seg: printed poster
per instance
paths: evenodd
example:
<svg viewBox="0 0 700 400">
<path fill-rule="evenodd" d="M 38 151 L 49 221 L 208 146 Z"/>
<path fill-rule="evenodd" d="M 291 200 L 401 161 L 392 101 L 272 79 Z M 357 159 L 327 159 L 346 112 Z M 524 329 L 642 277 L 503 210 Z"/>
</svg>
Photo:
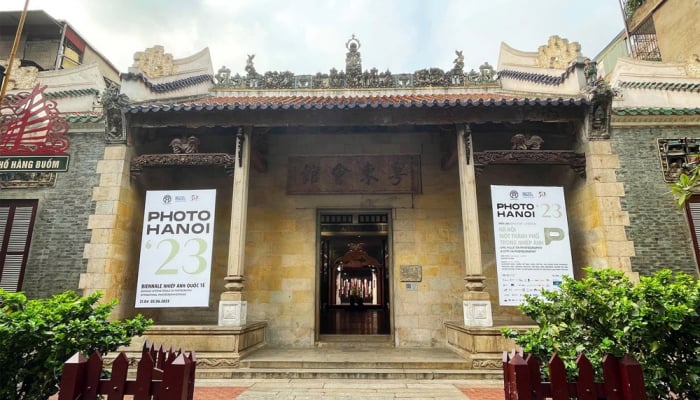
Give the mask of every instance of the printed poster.
<svg viewBox="0 0 700 400">
<path fill-rule="evenodd" d="M 207 307 L 209 302 L 212 252 L 213 242 L 216 190 L 181 190 L 147 191 L 146 195 L 135 307 L 140 308 L 190 307 Z"/>
<path fill-rule="evenodd" d="M 491 185 L 494 233 L 500 306 L 517 306 L 525 301 L 524 294 L 538 295 L 542 289 L 553 290 L 561 284 L 564 275 L 573 276 L 573 268 L 563 187 L 509 186 Z"/>
</svg>

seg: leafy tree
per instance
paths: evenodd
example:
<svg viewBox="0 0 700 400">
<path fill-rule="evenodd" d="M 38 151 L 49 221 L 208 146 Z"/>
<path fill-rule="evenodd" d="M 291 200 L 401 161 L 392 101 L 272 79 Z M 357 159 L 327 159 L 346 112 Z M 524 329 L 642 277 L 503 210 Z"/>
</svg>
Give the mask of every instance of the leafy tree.
<svg viewBox="0 0 700 400">
<path fill-rule="evenodd" d="M 75 353 L 91 354 L 95 351 L 105 354 L 129 343 L 133 336 L 142 334 L 152 322 L 139 315 L 132 319 L 121 321 L 111 321 L 109 315 L 117 301 L 97 304 L 102 296 L 99 292 L 83 298 L 71 291 L 56 295 L 50 298 L 28 300 L 23 293 L 10 293 L 0 290 L 0 398 L 5 399 L 31 400 L 46 399 L 57 392 L 61 374 L 63 363 Z"/>
<path fill-rule="evenodd" d="M 695 194 L 698 194 L 698 186 L 700 186 L 700 168 L 694 168 L 689 174 L 681 173 L 677 182 L 669 184 L 671 191 L 679 206 L 683 207 L 690 197 Z"/>
<path fill-rule="evenodd" d="M 504 328 L 503 333 L 514 340 L 526 352 L 531 353 L 546 361 L 555 351 L 563 359 L 572 379 L 575 375 L 575 357 L 583 351 L 593 364 L 599 366 L 605 353 L 610 353 L 618 357 L 628 353 L 637 359 L 642 367 L 649 399 L 700 399 L 700 318 L 698 311 L 700 304 L 700 283 L 689 275 L 662 270 L 650 277 L 642 277 L 636 285 L 618 270 L 596 270 L 586 268 L 587 277 L 579 280 L 567 277 L 558 291 L 543 291 L 541 296 L 529 296 L 520 309 L 537 323 L 538 327 L 521 334 Z"/>
</svg>

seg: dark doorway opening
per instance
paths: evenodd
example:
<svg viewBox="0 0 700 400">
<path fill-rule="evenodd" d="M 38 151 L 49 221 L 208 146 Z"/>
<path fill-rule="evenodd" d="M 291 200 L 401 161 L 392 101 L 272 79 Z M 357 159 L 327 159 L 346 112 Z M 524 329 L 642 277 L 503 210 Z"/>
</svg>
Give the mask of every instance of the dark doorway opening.
<svg viewBox="0 0 700 400">
<path fill-rule="evenodd" d="M 319 313 L 320 318 L 319 335 L 390 335 L 390 304 L 388 226 L 388 213 L 358 214 L 321 214 L 320 274 Z"/>
</svg>

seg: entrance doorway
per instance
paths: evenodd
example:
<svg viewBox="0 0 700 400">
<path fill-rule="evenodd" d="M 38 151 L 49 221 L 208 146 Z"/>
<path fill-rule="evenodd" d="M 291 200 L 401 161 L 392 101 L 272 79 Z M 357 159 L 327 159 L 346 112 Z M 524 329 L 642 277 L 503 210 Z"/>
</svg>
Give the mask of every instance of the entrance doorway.
<svg viewBox="0 0 700 400">
<path fill-rule="evenodd" d="M 319 335 L 390 335 L 390 303 L 389 212 L 355 213 L 324 213 L 320 213 L 319 306 Z"/>
</svg>

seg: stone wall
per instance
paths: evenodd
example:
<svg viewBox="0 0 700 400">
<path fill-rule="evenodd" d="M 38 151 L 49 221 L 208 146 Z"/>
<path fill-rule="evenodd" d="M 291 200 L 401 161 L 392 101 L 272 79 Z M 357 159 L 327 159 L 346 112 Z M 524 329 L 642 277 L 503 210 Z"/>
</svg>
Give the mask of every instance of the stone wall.
<svg viewBox="0 0 700 400">
<path fill-rule="evenodd" d="M 91 132 L 69 133 L 71 144 L 69 151 L 71 157 L 68 172 L 57 172 L 56 186 L 52 188 L 32 189 L 4 189 L 1 194 L 4 199 L 39 199 L 38 207 L 29 255 L 23 282 L 22 289 L 30 298 L 45 297 L 68 290 L 77 290 L 79 274 L 85 270 L 86 264 L 82 257 L 84 244 L 89 240 L 90 233 L 87 229 L 88 217 L 94 211 L 94 204 L 91 200 L 92 188 L 97 182 L 98 178 L 95 173 L 97 163 L 102 157 L 104 150 L 103 131 Z"/>
<path fill-rule="evenodd" d="M 392 291 L 390 295 L 396 346 L 428 346 L 445 343 L 443 321 L 459 319 L 462 313 L 461 300 L 464 273 L 458 175 L 457 168 L 442 172 L 439 165 L 440 156 L 437 133 L 376 134 L 312 134 L 299 131 L 273 137 L 270 141 L 268 160 L 269 170 L 265 173 L 252 172 L 250 183 L 245 275 L 245 289 L 248 301 L 248 321 L 266 320 L 268 324 L 268 343 L 299 347 L 312 346 L 315 340 L 317 313 L 316 295 L 318 288 L 317 214 L 319 210 L 356 210 L 361 209 L 392 210 L 391 260 Z M 312 154 L 421 154 L 423 195 L 286 195 L 286 168 L 288 156 Z M 409 291 L 398 281 L 400 265 L 422 265 L 423 282 L 419 282 L 415 291 Z"/>
<path fill-rule="evenodd" d="M 632 269 L 643 275 L 647 275 L 665 267 L 697 275 L 697 266 L 693 251 L 689 225 L 683 211 L 675 203 L 667 183 L 663 180 L 657 143 L 657 138 L 671 138 L 700 137 L 700 128 L 696 127 L 618 127 L 613 130 L 610 141 L 613 149 L 620 159 L 620 167 L 618 171 L 618 179 L 624 183 L 625 195 L 623 202 L 623 209 L 629 211 L 630 225 L 627 231 L 630 240 L 634 242 L 636 256 L 632 258 Z"/>
<path fill-rule="evenodd" d="M 201 325 L 216 325 L 219 299 L 224 287 L 227 255 L 231 200 L 231 180 L 224 171 L 201 168 L 167 168 L 151 171 L 144 171 L 138 178 L 132 179 L 130 171 L 130 161 L 133 156 L 133 148 L 122 145 L 112 145 L 106 149 L 104 157 L 98 164 L 99 184 L 93 188 L 92 199 L 96 205 L 94 214 L 90 216 L 88 227 L 92 232 L 89 242 L 85 245 L 84 256 L 88 261 L 86 273 L 81 274 L 80 288 L 87 292 L 103 291 L 106 299 L 116 299 L 121 300 L 112 314 L 118 318 L 129 317 L 139 312 L 152 319 L 156 324 Z M 189 189 L 217 189 L 214 241 L 211 278 L 211 289 L 208 307 L 186 308 L 134 308 L 139 264 L 145 192 L 149 190 L 167 190 Z"/>
</svg>

